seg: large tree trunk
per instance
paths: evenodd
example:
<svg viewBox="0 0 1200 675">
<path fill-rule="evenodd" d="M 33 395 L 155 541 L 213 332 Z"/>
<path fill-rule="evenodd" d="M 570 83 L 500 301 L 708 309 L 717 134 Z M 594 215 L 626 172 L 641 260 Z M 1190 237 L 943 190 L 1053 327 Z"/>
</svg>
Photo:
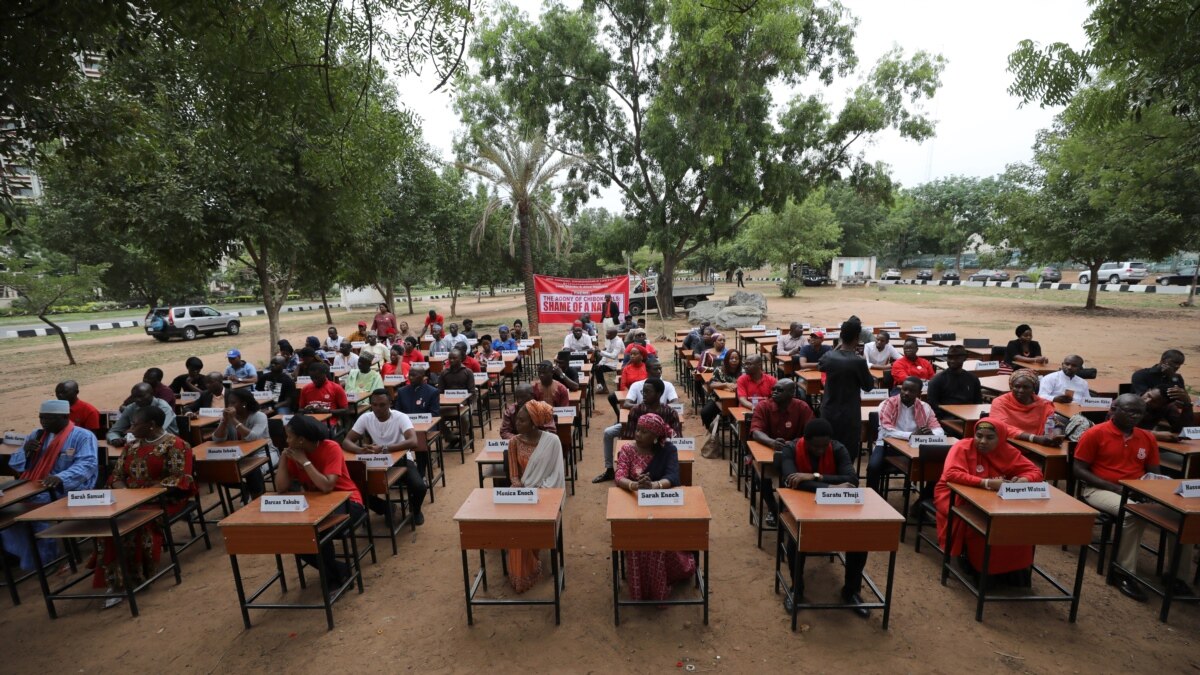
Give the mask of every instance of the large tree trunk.
<svg viewBox="0 0 1200 675">
<path fill-rule="evenodd" d="M 451 301 L 450 318 L 457 318 L 456 308 L 459 291 L 457 288 L 451 288 Z"/>
<path fill-rule="evenodd" d="M 408 309 L 408 314 L 410 315 L 414 313 L 412 295 L 411 291 L 412 285 L 411 283 L 405 283 L 403 284 L 406 294 Z"/>
<path fill-rule="evenodd" d="M 1181 306 L 1193 307 L 1197 284 L 1200 280 L 1200 265 L 1198 265 L 1194 270 L 1193 276 L 1187 300 Z"/>
<path fill-rule="evenodd" d="M 63 347 L 69 361 L 69 365 L 77 365 L 68 341 L 67 337 L 60 327 L 48 318 L 44 313 L 38 313 L 38 318 L 49 326 L 58 333 Z"/>
<path fill-rule="evenodd" d="M 249 240 L 242 241 L 253 263 L 253 267 L 259 282 L 269 327 L 269 341 L 267 354 L 274 354 L 280 337 L 279 314 L 290 290 L 295 271 L 295 252 L 291 253 L 287 274 L 278 280 L 272 278 L 270 267 L 270 248 L 265 240 L 257 247 Z"/>
<path fill-rule="evenodd" d="M 674 270 L 676 265 L 675 254 L 671 252 L 663 252 L 663 267 L 659 277 L 656 299 L 660 318 L 666 319 L 675 317 L 675 310 L 673 296 Z"/>
<path fill-rule="evenodd" d="M 331 325 L 333 324 L 333 320 L 329 308 L 327 295 L 327 291 L 323 288 L 320 293 L 320 297 L 326 318 L 327 323 Z"/>
<path fill-rule="evenodd" d="M 389 281 L 384 285 L 385 291 L 385 295 L 384 299 L 389 311 L 394 313 L 395 307 L 394 303 L 395 299 L 395 282 Z"/>
<path fill-rule="evenodd" d="M 1085 308 L 1089 310 L 1093 310 L 1097 307 L 1096 303 L 1097 299 L 1099 279 L 1098 278 L 1098 273 L 1101 263 L 1096 263 L 1089 266 L 1089 288 Z"/>
<path fill-rule="evenodd" d="M 527 310 L 527 325 L 529 335 L 540 335 L 540 327 L 538 322 L 537 301 L 533 275 L 532 244 L 531 240 L 529 203 L 519 201 L 518 206 L 519 240 L 522 278 L 524 283 L 524 294 Z"/>
</svg>

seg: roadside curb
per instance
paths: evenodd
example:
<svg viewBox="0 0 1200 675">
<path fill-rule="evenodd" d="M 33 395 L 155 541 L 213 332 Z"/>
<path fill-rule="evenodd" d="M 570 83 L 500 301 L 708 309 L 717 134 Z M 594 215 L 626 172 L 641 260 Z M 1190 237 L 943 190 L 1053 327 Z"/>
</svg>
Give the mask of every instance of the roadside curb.
<svg viewBox="0 0 1200 675">
<path fill-rule="evenodd" d="M 1055 283 L 1045 282 L 1037 284 L 1024 282 L 980 282 L 945 280 L 879 280 L 874 283 L 881 285 L 959 286 L 968 287 L 989 287 L 1034 290 L 1061 290 L 1088 291 L 1088 284 L 1070 283 Z M 1136 293 L 1178 295 L 1188 295 L 1189 286 L 1162 286 L 1154 284 L 1098 284 L 1098 290 L 1104 292 Z"/>
</svg>

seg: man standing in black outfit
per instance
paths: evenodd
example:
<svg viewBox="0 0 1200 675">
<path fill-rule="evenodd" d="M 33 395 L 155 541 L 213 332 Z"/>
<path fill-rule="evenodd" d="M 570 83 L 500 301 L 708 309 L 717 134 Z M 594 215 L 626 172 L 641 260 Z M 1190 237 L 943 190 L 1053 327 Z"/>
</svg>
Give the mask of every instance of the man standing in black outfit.
<svg viewBox="0 0 1200 675">
<path fill-rule="evenodd" d="M 871 375 L 866 361 L 857 351 L 861 335 L 861 323 L 848 321 L 841 325 L 839 346 L 820 357 L 819 371 L 827 375 L 820 407 L 820 417 L 828 421 L 833 429 L 833 439 L 844 445 L 852 457 L 857 457 L 861 450 L 861 392 L 874 389 L 874 379 Z"/>
</svg>

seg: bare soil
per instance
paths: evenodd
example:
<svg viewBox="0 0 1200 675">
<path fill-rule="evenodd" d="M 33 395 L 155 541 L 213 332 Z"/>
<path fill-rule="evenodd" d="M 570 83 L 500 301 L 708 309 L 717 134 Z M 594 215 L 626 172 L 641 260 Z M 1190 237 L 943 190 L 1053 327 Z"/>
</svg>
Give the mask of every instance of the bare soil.
<svg viewBox="0 0 1200 675">
<path fill-rule="evenodd" d="M 859 671 L 866 672 L 1191 672 L 1199 668 L 1200 607 L 1176 604 L 1169 625 L 1157 621 L 1157 603 L 1137 604 L 1103 583 L 1090 557 L 1077 624 L 1069 624 L 1066 604 L 993 604 L 976 624 L 972 597 L 958 584 L 939 585 L 939 559 L 927 549 L 914 553 L 911 533 L 899 552 L 890 631 L 881 631 L 879 610 L 866 622 L 845 611 L 802 612 L 800 633 L 790 633 L 780 597 L 772 592 L 774 561 L 770 537 L 759 550 L 747 518 L 747 501 L 735 488 L 724 461 L 697 459 L 694 483 L 703 486 L 713 512 L 711 625 L 703 626 L 699 607 L 624 609 L 621 627 L 613 627 L 608 529 L 603 516 L 607 485 L 593 486 L 589 479 L 600 471 L 602 428 L 614 422 L 612 410 L 598 399 L 580 470 L 582 480 L 565 506 L 566 584 L 561 625 L 556 627 L 549 608 L 479 608 L 474 627 L 466 626 L 461 565 L 453 514 L 477 482 L 473 464 L 448 455 L 448 482 L 425 507 L 428 522 L 414 534 L 402 532 L 398 556 L 382 545 L 378 563 L 365 565 L 365 594 L 350 594 L 335 606 L 336 629 L 327 633 L 321 612 L 254 611 L 252 629 L 243 631 L 230 570 L 216 527 L 212 552 L 195 546 L 182 556 L 183 584 L 162 580 L 139 598 L 141 617 L 131 618 L 124 607 L 103 611 L 95 600 L 59 604 L 60 619 L 49 620 L 35 581 L 23 583 L 19 608 L 0 600 L 1 669 L 8 673 L 85 672 L 481 672 L 678 672 L 692 665 L 697 672 Z M 931 288 L 914 291 L 803 289 L 797 299 L 781 300 L 772 284 L 749 284 L 768 295 L 770 324 L 798 320 L 831 325 L 855 313 L 869 324 L 892 320 L 1007 341 L 1015 324 L 1029 322 L 1051 360 L 1077 351 L 1104 376 L 1126 377 L 1134 368 L 1152 365 L 1166 347 L 1186 349 L 1185 377 L 1200 383 L 1196 312 L 1161 308 L 1121 308 L 1093 314 L 1066 309 L 1061 301 L 1012 300 L 967 289 Z M 212 366 L 224 366 L 224 350 L 237 345 L 258 365 L 269 356 L 265 320 L 247 320 L 242 335 L 162 345 L 135 331 L 73 337 L 79 367 L 67 367 L 57 340 L 21 339 L 0 345 L 6 366 L 0 385 L 5 398 L 0 428 L 27 431 L 36 423 L 36 408 L 61 378 L 79 379 L 84 398 L 105 409 L 116 406 L 149 365 L 158 365 L 172 378 L 192 353 Z M 488 330 L 525 313 L 519 297 L 459 302 L 459 316 L 471 316 Z M 808 598 L 833 601 L 841 582 L 841 565 L 814 558 L 807 567 Z M 1073 579 L 1077 553 L 1042 546 L 1037 561 L 1061 580 Z M 283 334 L 299 345 L 306 335 L 324 336 L 324 316 L 314 313 L 286 317 Z M 243 558 L 248 587 L 256 587 L 273 567 L 268 559 Z M 492 593 L 511 596 L 499 574 L 499 556 L 488 556 Z M 866 571 L 881 584 L 885 578 L 886 555 L 872 555 Z M 365 314 L 340 312 L 334 318 L 344 334 Z M 703 429 L 688 407 L 685 433 L 703 439 Z M 289 601 L 316 594 L 299 591 L 289 564 Z M 548 325 L 541 333 L 551 345 L 565 327 Z M 552 590 L 545 581 L 530 593 L 547 598 Z M 678 319 L 662 326 L 667 336 L 684 321 Z"/>
</svg>

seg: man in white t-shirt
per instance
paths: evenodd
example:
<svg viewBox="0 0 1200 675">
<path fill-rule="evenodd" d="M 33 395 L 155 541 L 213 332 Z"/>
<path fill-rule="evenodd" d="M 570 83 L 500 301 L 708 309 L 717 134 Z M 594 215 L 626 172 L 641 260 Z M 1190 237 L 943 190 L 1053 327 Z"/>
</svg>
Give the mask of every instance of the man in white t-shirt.
<svg viewBox="0 0 1200 675">
<path fill-rule="evenodd" d="M 632 384 L 629 389 L 623 406 L 631 409 L 642 402 L 642 392 L 645 379 Z M 662 378 L 662 364 L 656 357 L 650 357 L 646 362 L 647 378 Z M 667 404 L 678 401 L 677 393 L 672 383 L 663 379 L 664 392 L 660 398 L 660 403 Z"/>
<path fill-rule="evenodd" d="M 414 451 L 419 445 L 413 425 L 406 414 L 391 408 L 391 400 L 386 390 L 381 388 L 373 391 L 370 396 L 370 410 L 359 416 L 342 442 L 343 450 L 355 454 L 381 454 Z M 403 481 L 407 489 L 414 524 L 419 526 L 425 522 L 421 509 L 427 488 L 416 464 L 410 456 L 402 455 L 396 465 L 407 467 Z M 386 502 L 377 496 L 368 495 L 368 506 L 375 512 L 386 516 Z M 392 526 L 396 526 L 399 514 L 394 512 Z M 366 437 L 370 439 L 369 443 L 363 442 Z"/>
<path fill-rule="evenodd" d="M 340 346 L 338 352 L 335 356 L 332 368 L 335 370 L 346 370 L 351 371 L 357 369 L 358 365 L 358 355 L 352 351 L 352 343 L 348 340 L 344 340 Z"/>
<path fill-rule="evenodd" d="M 578 320 L 574 322 L 571 330 L 564 339 L 564 349 L 572 351 L 584 351 L 590 353 L 594 351 L 594 347 L 591 336 L 584 329 L 583 323 Z"/>
<path fill-rule="evenodd" d="M 1069 355 L 1063 359 L 1060 370 L 1042 377 L 1039 388 L 1039 397 L 1058 403 L 1065 403 L 1091 396 L 1087 381 L 1077 376 L 1084 363 L 1082 357 L 1075 355 Z"/>
<path fill-rule="evenodd" d="M 603 396 L 608 396 L 610 387 L 607 374 L 619 372 L 621 365 L 621 360 L 624 356 L 625 346 L 615 325 L 607 325 L 606 330 L 607 343 L 605 347 L 600 353 L 601 359 L 595 370 L 597 374 L 597 393 Z"/>
<path fill-rule="evenodd" d="M 875 335 L 874 341 L 864 346 L 864 357 L 870 367 L 885 367 L 898 360 L 903 356 L 890 342 L 889 334 L 884 330 Z"/>
</svg>

